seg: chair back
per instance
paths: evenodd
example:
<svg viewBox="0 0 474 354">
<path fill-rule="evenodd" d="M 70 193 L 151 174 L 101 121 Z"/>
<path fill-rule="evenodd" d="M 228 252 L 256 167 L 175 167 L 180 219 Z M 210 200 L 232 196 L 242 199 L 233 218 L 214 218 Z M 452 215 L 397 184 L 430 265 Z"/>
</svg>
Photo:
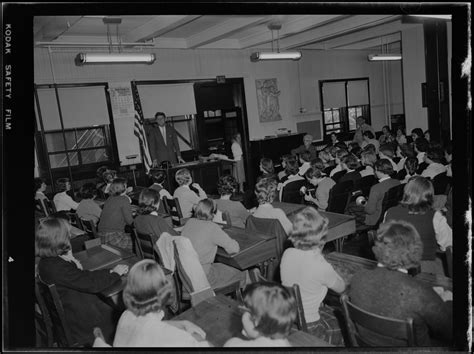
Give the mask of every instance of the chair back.
<svg viewBox="0 0 474 354">
<path fill-rule="evenodd" d="M 46 347 L 52 347 L 54 338 L 53 336 L 51 319 L 49 315 L 49 312 L 43 299 L 40 293 L 39 288 L 37 282 L 39 281 L 36 277 L 35 282 L 35 301 L 38 306 L 39 311 L 35 310 L 35 323 L 37 338 L 36 342 L 38 347 L 40 343 L 38 336 L 40 336 L 44 339 L 43 343 L 46 344 Z"/>
<path fill-rule="evenodd" d="M 152 235 L 150 234 L 139 233 L 136 229 L 132 230 L 136 237 L 138 250 L 142 259 L 152 259 L 161 265 L 163 265 L 159 252 L 155 246 Z"/>
<path fill-rule="evenodd" d="M 296 322 L 298 330 L 300 330 L 308 333 L 307 323 L 306 323 L 304 310 L 302 302 L 301 294 L 300 289 L 298 284 L 292 284 L 294 285 L 290 287 L 286 287 L 286 288 L 294 297 L 296 301 L 297 308 L 296 309 L 297 311 Z"/>
<path fill-rule="evenodd" d="M 179 201 L 177 198 L 168 199 L 170 198 L 164 198 L 162 199 L 165 211 L 171 216 L 173 227 L 178 227 L 182 226 L 182 222 L 183 216 L 180 206 Z"/>
<path fill-rule="evenodd" d="M 52 201 L 48 199 L 43 199 L 42 202 L 46 216 L 50 216 L 48 215 L 53 214 L 57 211 L 53 201 Z"/>
<path fill-rule="evenodd" d="M 68 347 L 77 346 L 77 343 L 73 342 L 70 330 L 65 318 L 64 310 L 55 284 L 45 284 L 38 276 L 36 283 L 38 289 L 38 293 L 44 301 L 45 307 L 47 309 L 52 325 L 52 330 L 55 340 L 59 347 Z"/>
<path fill-rule="evenodd" d="M 77 228 L 85 231 L 81 219 L 77 214 L 76 212 L 67 212 L 71 225 L 76 227 Z"/>
<path fill-rule="evenodd" d="M 385 214 L 387 210 L 398 205 L 402 198 L 405 184 L 401 184 L 391 188 L 386 192 L 385 193 L 382 202 L 382 207 L 380 216 L 378 221 L 377 224 L 378 225 L 382 222 Z"/>
<path fill-rule="evenodd" d="M 350 302 L 348 296 L 345 294 L 341 296 L 341 301 L 343 305 L 344 314 L 351 344 L 351 346 L 381 346 L 380 341 L 387 340 L 387 346 L 393 346 L 395 339 L 399 343 L 404 343 L 405 346 L 415 346 L 415 339 L 413 325 L 413 319 L 409 318 L 405 320 L 401 320 L 377 315 L 364 310 Z M 380 340 L 376 342 L 367 335 L 363 336 L 363 330 L 374 332 Z M 401 344 L 397 344 L 399 347 Z"/>
<path fill-rule="evenodd" d="M 354 183 L 351 179 L 343 182 L 337 183 L 332 187 L 329 193 L 328 204 L 327 211 L 337 213 L 343 214 L 346 208 L 351 195 Z"/>
<path fill-rule="evenodd" d="M 377 178 L 373 175 L 369 175 L 361 178 L 358 183 L 358 188 L 362 193 L 364 196 L 368 196 L 370 191 L 371 187 L 377 183 Z"/>
<path fill-rule="evenodd" d="M 80 218 L 79 217 L 82 228 L 82 229 L 95 238 L 98 238 L 98 231 L 97 226 L 93 220 L 88 220 Z"/>
<path fill-rule="evenodd" d="M 453 259 L 453 251 L 452 246 L 448 246 L 445 253 L 446 255 L 447 269 L 448 277 L 453 278 L 453 263 L 452 265 Z"/>
<path fill-rule="evenodd" d="M 446 195 L 449 193 L 449 189 L 452 183 L 452 178 L 448 176 L 447 175 L 446 173 L 442 173 L 437 175 L 432 179 L 432 183 L 434 188 L 434 195 L 442 195 L 442 194 Z"/>
<path fill-rule="evenodd" d="M 300 192 L 301 187 L 305 186 L 308 182 L 304 179 L 300 180 L 297 180 L 289 182 L 283 187 L 282 188 L 282 193 L 281 202 L 293 203 L 297 204 L 301 204 L 304 199 Z"/>
<path fill-rule="evenodd" d="M 225 228 L 229 228 L 232 227 L 232 221 L 230 215 L 231 214 L 227 211 L 222 211 L 222 217 L 223 221 L 227 224 L 223 227 Z"/>
</svg>

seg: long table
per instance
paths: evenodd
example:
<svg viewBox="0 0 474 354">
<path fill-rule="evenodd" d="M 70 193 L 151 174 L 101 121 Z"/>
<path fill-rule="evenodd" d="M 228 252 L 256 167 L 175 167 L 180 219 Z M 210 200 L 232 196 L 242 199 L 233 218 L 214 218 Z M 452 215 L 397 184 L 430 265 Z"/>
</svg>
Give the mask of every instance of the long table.
<svg viewBox="0 0 474 354">
<path fill-rule="evenodd" d="M 326 237 L 326 242 L 335 241 L 337 251 L 342 251 L 342 242 L 344 237 L 356 233 L 356 228 L 355 217 L 350 215 L 341 214 L 323 211 L 317 211 L 324 217 L 328 218 L 329 223 L 328 228 L 328 233 Z M 275 208 L 279 208 L 283 210 L 289 219 L 297 213 L 307 207 L 307 205 L 281 202 L 273 202 L 272 204 Z"/>
<path fill-rule="evenodd" d="M 368 269 L 373 269 L 377 267 L 377 262 L 372 260 L 367 259 L 347 254 L 336 252 L 332 252 L 325 255 L 325 259 L 332 264 L 335 269 L 341 276 L 348 285 L 355 273 L 361 270 Z M 434 287 L 435 286 L 440 286 L 448 290 L 452 291 L 452 279 L 441 275 L 425 273 L 419 273 L 413 277 Z"/>
<path fill-rule="evenodd" d="M 257 265 L 273 257 L 276 257 L 276 237 L 271 235 L 266 235 L 248 231 L 234 226 L 233 226 L 224 230 L 230 237 L 238 242 L 241 250 L 238 253 L 230 255 L 223 249 L 219 247 L 214 261 L 226 264 L 241 270 L 244 270 Z"/>
<path fill-rule="evenodd" d="M 217 347 L 222 347 L 227 340 L 233 337 L 242 337 L 241 333 L 242 331 L 241 312 L 238 307 L 239 303 L 229 298 L 222 295 L 208 298 L 197 305 L 175 317 L 174 320 L 187 320 L 192 322 L 202 328 L 206 333 L 206 339 L 213 345 Z M 292 345 L 298 347 L 330 347 L 330 344 L 318 338 L 301 331 L 294 331 L 288 338 Z"/>
</svg>

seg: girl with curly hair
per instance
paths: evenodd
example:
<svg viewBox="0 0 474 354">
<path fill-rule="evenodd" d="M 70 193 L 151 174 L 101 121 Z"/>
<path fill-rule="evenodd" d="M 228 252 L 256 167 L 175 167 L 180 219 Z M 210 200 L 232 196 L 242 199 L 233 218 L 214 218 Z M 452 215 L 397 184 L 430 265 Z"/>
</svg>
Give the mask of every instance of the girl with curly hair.
<svg viewBox="0 0 474 354">
<path fill-rule="evenodd" d="M 379 264 L 375 269 L 358 271 L 351 280 L 349 294 L 351 302 L 365 310 L 378 315 L 403 320 L 411 317 L 414 321 L 415 342 L 417 346 L 447 345 L 452 335 L 452 302 L 447 300 L 453 295 L 448 291 L 437 293 L 430 285 L 420 281 L 408 274 L 408 269 L 415 267 L 419 264 L 424 251 L 422 241 L 419 234 L 413 225 L 404 221 L 397 221 L 393 220 L 381 225 L 377 233 L 376 242 L 372 249 Z M 402 341 L 382 336 L 365 329 L 361 334 L 377 346 L 403 346 Z M 442 344 L 440 340 L 447 340 Z"/>
<path fill-rule="evenodd" d="M 230 175 L 220 176 L 218 183 L 217 188 L 220 195 L 220 199 L 215 200 L 216 205 L 218 210 L 223 211 L 221 212 L 227 211 L 229 214 L 231 219 L 232 225 L 237 226 L 235 227 L 245 228 L 245 224 L 246 220 L 250 214 L 241 202 L 232 200 L 230 199 L 233 194 L 237 191 L 238 187 L 238 183 L 234 177 Z"/>
<path fill-rule="evenodd" d="M 202 329 L 188 321 L 165 321 L 163 308 L 172 300 L 173 288 L 171 283 L 166 277 L 160 265 L 153 260 L 146 259 L 137 263 L 131 268 L 123 294 L 123 300 L 127 309 L 122 315 L 118 323 L 113 344 L 114 347 L 191 347 L 208 346 L 207 342 L 202 340 L 207 336 Z M 201 337 L 201 341 L 196 340 L 196 336 Z"/>
</svg>

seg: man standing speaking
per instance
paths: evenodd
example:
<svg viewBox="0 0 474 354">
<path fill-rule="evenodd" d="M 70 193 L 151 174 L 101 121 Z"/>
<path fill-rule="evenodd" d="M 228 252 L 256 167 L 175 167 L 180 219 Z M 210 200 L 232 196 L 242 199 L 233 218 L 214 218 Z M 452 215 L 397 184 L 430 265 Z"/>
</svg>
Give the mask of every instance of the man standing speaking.
<svg viewBox="0 0 474 354">
<path fill-rule="evenodd" d="M 153 162 L 152 167 L 158 167 L 164 161 L 168 161 L 172 164 L 181 163 L 185 162 L 181 156 L 176 132 L 172 125 L 166 124 L 166 115 L 162 112 L 157 112 L 155 115 L 155 119 L 145 125 L 145 130 L 151 158 Z"/>
</svg>

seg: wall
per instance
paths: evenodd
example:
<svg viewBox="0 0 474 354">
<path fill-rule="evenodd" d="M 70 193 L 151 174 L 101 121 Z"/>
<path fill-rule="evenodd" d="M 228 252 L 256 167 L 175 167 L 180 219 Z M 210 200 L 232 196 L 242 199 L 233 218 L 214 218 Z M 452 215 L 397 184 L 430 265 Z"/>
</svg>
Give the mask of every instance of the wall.
<svg viewBox="0 0 474 354">
<path fill-rule="evenodd" d="M 243 77 L 246 99 L 250 138 L 256 139 L 275 132 L 279 128 L 286 128 L 296 132 L 296 123 L 321 117 L 320 111 L 318 80 L 369 77 L 372 124 L 376 131 L 387 123 L 387 114 L 384 106 L 382 68 L 380 64 L 367 61 L 368 52 L 352 50 L 348 51 L 303 51 L 303 58 L 299 63 L 291 61 L 251 63 L 249 59 L 251 52 L 247 50 L 155 50 L 157 61 L 152 65 L 96 65 L 77 67 L 74 63 L 74 58 L 78 51 L 58 49 L 50 55 L 53 62 L 55 82 L 62 83 L 110 82 L 116 81 L 143 80 L 201 79 L 215 78 L 218 74 L 228 77 Z M 259 123 L 258 112 L 255 79 L 276 78 L 281 92 L 279 99 L 282 121 Z M 43 48 L 35 48 L 35 83 L 54 83 L 48 51 Z M 301 91 L 301 105 L 307 110 L 303 115 L 299 111 L 300 105 L 298 73 L 298 65 L 300 65 Z M 411 67 L 412 71 L 424 74 L 424 63 L 422 67 Z M 416 41 L 411 44 L 417 60 L 419 54 Z M 416 110 L 410 116 L 417 116 Z M 409 86 L 419 88 L 418 84 Z M 409 107 L 416 107 L 415 102 Z M 416 59 L 416 65 L 420 64 Z"/>
<path fill-rule="evenodd" d="M 412 129 L 418 127 L 425 131 L 428 127 L 427 109 L 422 106 L 422 102 L 421 83 L 426 83 L 425 68 L 424 41 L 423 24 L 403 30 L 402 31 L 402 50 L 403 58 L 402 63 L 403 71 L 404 93 L 406 128 L 408 135 Z"/>
<path fill-rule="evenodd" d="M 451 22 L 447 22 L 447 34 L 448 62 L 448 67 L 449 89 L 449 106 L 450 122 L 452 122 L 452 101 L 453 103 L 452 91 L 451 70 L 452 70 L 451 66 L 452 56 L 452 24 Z M 451 135 L 451 140 L 452 138 L 452 123 L 451 125 L 450 131 Z"/>
</svg>

